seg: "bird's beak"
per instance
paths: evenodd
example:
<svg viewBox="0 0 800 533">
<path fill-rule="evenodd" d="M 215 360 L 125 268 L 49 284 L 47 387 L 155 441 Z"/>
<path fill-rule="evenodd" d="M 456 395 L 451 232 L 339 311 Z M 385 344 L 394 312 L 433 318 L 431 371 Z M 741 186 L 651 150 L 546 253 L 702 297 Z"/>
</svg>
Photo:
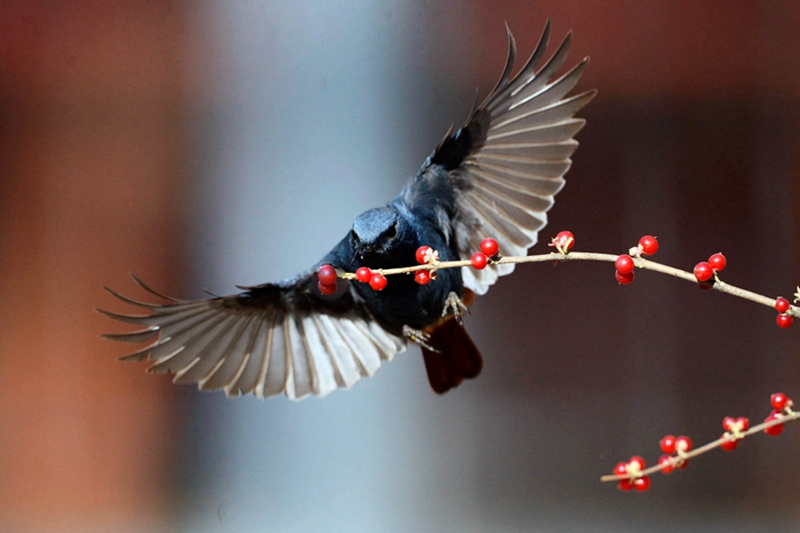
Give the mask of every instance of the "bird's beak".
<svg viewBox="0 0 800 533">
<path fill-rule="evenodd" d="M 374 251 L 374 247 L 369 244 L 360 244 L 356 249 L 356 254 L 363 260 L 365 255 L 367 255 Z"/>
</svg>

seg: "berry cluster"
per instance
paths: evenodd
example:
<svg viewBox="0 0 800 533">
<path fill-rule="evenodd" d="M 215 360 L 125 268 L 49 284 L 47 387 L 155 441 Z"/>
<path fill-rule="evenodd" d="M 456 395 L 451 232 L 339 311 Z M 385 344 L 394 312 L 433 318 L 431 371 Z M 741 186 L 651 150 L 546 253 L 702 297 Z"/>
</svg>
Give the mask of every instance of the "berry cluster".
<svg viewBox="0 0 800 533">
<path fill-rule="evenodd" d="M 792 410 L 793 401 L 783 393 L 774 393 L 769 400 L 773 409 L 762 425 L 751 428 L 749 420 L 743 417 L 735 418 L 728 416 L 723 419 L 722 424 L 725 431 L 719 439 L 693 451 L 693 445 L 690 437 L 667 435 L 658 442 L 663 453 L 656 466 L 646 469 L 644 460 L 638 456 L 634 456 L 627 462 L 617 463 L 613 475 L 603 477 L 604 481 L 617 480 L 619 490 L 628 491 L 632 489 L 644 491 L 650 487 L 650 481 L 646 474 L 658 471 L 667 474 L 686 468 L 690 457 L 703 453 L 718 446 L 728 452 L 733 451 L 741 440 L 747 436 L 761 430 L 770 435 L 777 436 L 782 432 L 785 422 L 797 419 L 800 414 Z"/>
<path fill-rule="evenodd" d="M 627 254 L 622 254 L 616 259 L 615 264 L 616 271 L 615 276 L 619 284 L 625 285 L 631 283 L 634 279 L 634 266 L 635 266 L 633 258 Z"/>
<path fill-rule="evenodd" d="M 764 422 L 766 423 L 781 419 L 785 416 L 794 414 L 792 400 L 783 393 L 776 393 L 771 396 L 771 403 L 773 410 Z M 772 425 L 764 429 L 764 432 L 772 436 L 776 436 L 781 434 L 783 430 L 784 424 L 780 424 Z"/>
<path fill-rule="evenodd" d="M 615 277 L 619 284 L 626 285 L 631 283 L 634 279 L 634 268 L 636 265 L 634 258 L 639 259 L 645 255 L 654 255 L 658 250 L 658 243 L 656 238 L 650 235 L 646 235 L 639 239 L 638 245 L 630 249 L 629 254 L 623 254 L 617 257 L 615 264 Z"/>
<path fill-rule="evenodd" d="M 741 417 L 735 419 L 732 417 L 725 417 L 723 420 L 722 425 L 726 432 L 720 438 L 724 440 L 719 446 L 725 451 L 732 451 L 738 446 L 738 441 L 745 437 L 745 432 L 750 428 L 749 419 Z"/>
<path fill-rule="evenodd" d="M 420 246 L 415 253 L 416 261 L 420 264 L 429 264 L 434 265 L 438 264 L 438 252 L 427 246 Z M 416 270 L 414 277 L 416 282 L 421 285 L 427 285 L 432 280 L 436 279 L 436 270 Z"/>
<path fill-rule="evenodd" d="M 484 268 L 489 264 L 500 259 L 498 242 L 491 238 L 486 238 L 480 244 L 481 252 L 476 252 L 471 259 L 472 266 L 479 270 Z M 388 281 L 382 272 L 376 272 L 367 267 L 359 267 L 354 275 L 348 273 L 342 277 L 353 277 L 361 283 L 368 283 L 374 291 L 382 291 L 387 285 Z M 337 279 L 339 275 L 333 266 L 327 264 L 321 266 L 317 272 L 319 291 L 324 295 L 331 295 L 337 290 Z M 415 253 L 417 263 L 434 267 L 439 265 L 439 253 L 430 246 L 419 246 Z M 414 271 L 414 280 L 421 285 L 426 285 L 437 278 L 436 268 L 427 268 Z"/>
<path fill-rule="evenodd" d="M 667 435 L 659 441 L 660 448 L 664 454 L 659 458 L 658 462 L 661 472 L 665 474 L 669 474 L 676 470 L 684 469 L 688 464 L 688 459 L 687 454 L 692 448 L 692 442 L 690 438 L 686 436 L 680 436 L 676 438 L 672 435 Z"/>
<path fill-rule="evenodd" d="M 620 476 L 628 476 L 618 481 L 618 488 L 623 491 L 629 491 L 633 489 L 642 493 L 650 488 L 650 478 L 642 473 L 646 466 L 644 459 L 639 456 L 633 456 L 626 462 L 621 462 L 617 464 L 614 470 L 614 474 Z"/>
<path fill-rule="evenodd" d="M 791 326 L 793 321 L 793 316 L 789 312 L 791 306 L 788 300 L 782 297 L 776 298 L 775 307 L 779 314 L 777 315 L 776 322 L 780 328 L 785 329 Z"/>
<path fill-rule="evenodd" d="M 318 281 L 318 290 L 324 295 L 332 295 L 337 289 L 337 282 L 338 274 L 333 266 L 326 264 L 320 267 L 317 273 Z"/>
<path fill-rule="evenodd" d="M 481 251 L 473 254 L 470 261 L 473 268 L 480 270 L 484 269 L 488 264 L 499 259 L 499 244 L 495 239 L 489 238 L 485 238 L 480 245 Z"/>
<path fill-rule="evenodd" d="M 708 261 L 698 263 L 694 268 L 693 273 L 698 282 L 708 282 L 713 276 L 717 282 L 718 280 L 717 273 L 725 268 L 727 263 L 725 256 L 721 253 L 715 253 L 709 257 Z"/>
<path fill-rule="evenodd" d="M 318 280 L 318 289 L 324 295 L 331 295 L 336 291 L 338 274 L 334 267 L 326 264 L 321 266 L 317 272 Z M 374 291 L 380 291 L 384 289 L 388 283 L 386 278 L 381 272 L 374 272 L 367 267 L 360 267 L 355 274 L 355 278 L 362 283 L 368 283 Z"/>
</svg>

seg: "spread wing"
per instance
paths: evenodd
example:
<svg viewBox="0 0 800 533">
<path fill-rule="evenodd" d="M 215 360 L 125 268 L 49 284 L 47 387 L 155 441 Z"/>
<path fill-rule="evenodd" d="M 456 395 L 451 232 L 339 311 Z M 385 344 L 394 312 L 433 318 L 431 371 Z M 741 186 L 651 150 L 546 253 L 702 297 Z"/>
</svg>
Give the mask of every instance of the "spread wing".
<svg viewBox="0 0 800 533">
<path fill-rule="evenodd" d="M 442 231 L 455 244 L 461 259 L 469 259 L 484 238 L 493 237 L 499 242 L 501 255 L 524 255 L 537 241 L 537 232 L 547 224 L 547 213 L 564 184 L 563 177 L 571 165 L 570 156 L 579 144 L 573 138 L 586 122 L 573 115 L 594 97 L 596 90 L 568 96 L 587 64 L 588 57 L 558 79 L 553 78 L 565 61 L 571 38 L 570 33 L 549 60 L 537 71 L 549 41 L 550 25 L 548 20 L 538 45 L 518 75 L 510 79 L 516 51 L 515 43 L 510 31 L 507 63 L 500 79 L 485 101 L 472 112 L 465 125 L 453 135 L 451 130 L 398 198 L 412 210 L 431 210 Z M 464 285 L 478 294 L 484 294 L 498 277 L 513 272 L 514 265 L 491 265 L 480 271 L 467 267 L 462 268 Z"/>
<path fill-rule="evenodd" d="M 125 360 L 142 360 L 148 357 L 153 363 L 147 370 L 158 373 L 173 372 L 175 383 L 197 383 L 200 390 L 223 390 L 229 396 L 252 393 L 261 398 L 283 393 L 291 399 L 298 400 L 310 394 L 324 396 L 338 387 L 350 388 L 359 378 L 373 376 L 383 360 L 390 360 L 406 346 L 404 340 L 387 332 L 376 323 L 350 287 L 341 286 L 337 297 L 326 299 L 313 289 L 317 277 L 311 272 L 283 283 L 249 287 L 241 294 L 196 301 L 183 301 L 163 296 L 148 287 L 134 276 L 134 280 L 150 294 L 166 300 L 166 304 L 145 303 L 128 298 L 110 289 L 105 289 L 123 302 L 145 309 L 149 314 L 131 315 L 97 310 L 113 319 L 146 328 L 129 333 L 103 335 L 106 339 L 136 343 L 151 341 L 146 347 L 121 358 Z"/>
</svg>

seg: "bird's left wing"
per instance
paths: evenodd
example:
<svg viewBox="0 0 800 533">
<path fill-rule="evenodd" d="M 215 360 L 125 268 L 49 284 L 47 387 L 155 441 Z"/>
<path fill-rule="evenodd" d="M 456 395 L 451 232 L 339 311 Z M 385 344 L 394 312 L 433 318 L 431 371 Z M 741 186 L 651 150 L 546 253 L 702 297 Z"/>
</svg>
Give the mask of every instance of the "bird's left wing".
<svg viewBox="0 0 800 533">
<path fill-rule="evenodd" d="M 223 390 L 229 396 L 252 393 L 261 398 L 283 393 L 291 399 L 300 399 L 310 394 L 324 396 L 338 387 L 348 388 L 361 378 L 374 375 L 383 360 L 389 360 L 405 347 L 405 341 L 381 328 L 372 318 L 352 288 L 346 287 L 336 298 L 328 299 L 313 290 L 316 276 L 310 272 L 283 283 L 248 287 L 241 294 L 195 301 L 181 301 L 161 295 L 148 287 L 134 276 L 134 280 L 150 294 L 167 300 L 167 304 L 153 304 L 133 300 L 107 288 L 110 293 L 126 303 L 145 309 L 150 314 L 130 315 L 97 310 L 113 319 L 145 327 L 135 332 L 103 335 L 106 339 L 136 343 L 151 341 L 146 347 L 121 358 L 125 360 L 142 360 L 148 357 L 153 363 L 148 370 L 157 373 L 174 372 L 174 383 L 197 383 L 200 390 Z"/>
<path fill-rule="evenodd" d="M 572 96 L 566 96 L 577 82 L 587 63 L 588 57 L 558 79 L 553 78 L 564 63 L 571 38 L 569 34 L 548 61 L 537 71 L 549 41 L 550 25 L 548 21 L 540 40 L 529 60 L 515 77 L 510 78 L 516 51 L 514 39 L 510 32 L 508 58 L 500 80 L 483 103 L 474 110 L 464 126 L 454 134 L 450 131 L 397 199 L 411 210 L 430 212 L 445 236 L 454 241 L 461 259 L 468 259 L 479 247 L 482 238 L 491 237 L 498 241 L 501 255 L 524 255 L 537 241 L 537 233 L 547 222 L 547 212 L 564 184 L 563 177 L 571 165 L 570 156 L 579 144 L 573 138 L 586 121 L 573 115 L 594 97 L 596 91 L 588 91 Z M 464 285 L 479 295 L 485 293 L 498 277 L 512 272 L 514 264 L 489 265 L 485 270 L 462 269 Z"/>
</svg>

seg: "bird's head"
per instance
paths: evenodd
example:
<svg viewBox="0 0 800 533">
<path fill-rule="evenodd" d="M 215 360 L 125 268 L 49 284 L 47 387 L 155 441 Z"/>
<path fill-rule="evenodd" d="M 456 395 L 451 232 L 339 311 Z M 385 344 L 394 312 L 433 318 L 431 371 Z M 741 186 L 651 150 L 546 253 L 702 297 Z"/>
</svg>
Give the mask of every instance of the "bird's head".
<svg viewBox="0 0 800 533">
<path fill-rule="evenodd" d="M 370 264 L 377 266 L 391 259 L 397 260 L 401 251 L 414 245 L 412 241 L 414 233 L 409 223 L 394 206 L 389 205 L 368 210 L 357 217 L 350 233 L 351 244 L 357 258 Z"/>
</svg>

